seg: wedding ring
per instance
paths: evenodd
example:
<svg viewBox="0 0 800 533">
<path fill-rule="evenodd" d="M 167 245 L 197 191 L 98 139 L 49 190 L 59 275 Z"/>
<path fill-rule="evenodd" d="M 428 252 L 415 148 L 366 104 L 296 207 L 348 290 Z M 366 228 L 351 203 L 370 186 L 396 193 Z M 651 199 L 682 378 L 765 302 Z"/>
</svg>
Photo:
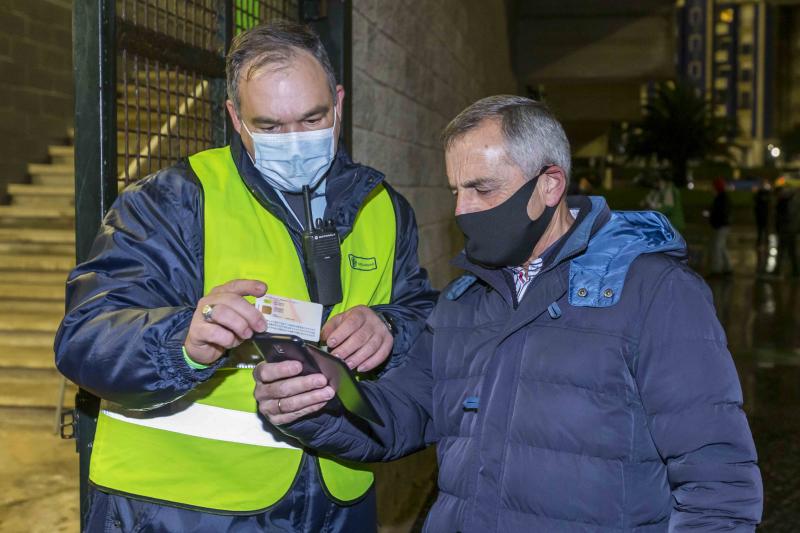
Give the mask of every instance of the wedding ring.
<svg viewBox="0 0 800 533">
<path fill-rule="evenodd" d="M 281 403 L 282 399 L 278 399 L 277 404 L 278 413 L 283 414 L 283 409 L 282 411 Z"/>
<path fill-rule="evenodd" d="M 207 304 L 202 308 L 201 313 L 205 321 L 209 322 L 213 322 L 212 313 L 213 313 L 214 305 Z"/>
</svg>

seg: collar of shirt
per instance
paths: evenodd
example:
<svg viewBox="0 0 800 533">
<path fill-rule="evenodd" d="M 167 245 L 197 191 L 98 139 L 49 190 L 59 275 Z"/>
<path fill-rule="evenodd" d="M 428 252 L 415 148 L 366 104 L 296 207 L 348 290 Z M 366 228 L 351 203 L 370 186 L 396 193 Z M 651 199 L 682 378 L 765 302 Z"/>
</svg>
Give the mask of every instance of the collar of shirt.
<svg viewBox="0 0 800 533">
<path fill-rule="evenodd" d="M 527 269 L 522 266 L 517 266 L 505 267 L 513 279 L 518 301 L 520 301 L 531 282 L 540 272 L 544 264 L 545 259 L 549 259 L 553 252 L 557 250 L 562 242 L 575 226 L 574 223 L 567 234 L 552 245 L 539 257 L 534 260 L 528 265 Z M 570 213 L 575 220 L 578 217 L 579 209 L 575 208 L 571 208 Z"/>
<path fill-rule="evenodd" d="M 530 283 L 541 270 L 543 263 L 542 257 L 539 257 L 530 263 L 527 268 L 521 266 L 515 267 L 508 267 L 514 281 L 518 301 L 521 299 Z"/>
</svg>

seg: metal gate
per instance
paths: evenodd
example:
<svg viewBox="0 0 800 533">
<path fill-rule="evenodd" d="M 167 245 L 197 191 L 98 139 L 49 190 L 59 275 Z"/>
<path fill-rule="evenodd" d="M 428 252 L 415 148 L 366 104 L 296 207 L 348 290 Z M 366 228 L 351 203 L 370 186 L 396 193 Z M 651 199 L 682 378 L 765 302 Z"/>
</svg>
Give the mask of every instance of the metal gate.
<svg viewBox="0 0 800 533">
<path fill-rule="evenodd" d="M 327 48 L 340 83 L 349 86 L 350 77 L 349 58 L 351 0 L 77 0 L 73 6 L 73 46 L 75 85 L 75 163 L 76 255 L 78 262 L 85 261 L 102 219 L 121 187 L 198 151 L 227 144 L 232 128 L 226 113 L 225 55 L 234 35 L 260 23 L 276 19 L 300 20 L 312 26 L 320 35 Z M 90 454 L 99 400 L 81 389 L 76 398 L 74 430 L 80 455 L 81 493 L 81 523 L 83 527 Z M 349 142 L 349 106 L 345 110 L 345 142 Z"/>
</svg>

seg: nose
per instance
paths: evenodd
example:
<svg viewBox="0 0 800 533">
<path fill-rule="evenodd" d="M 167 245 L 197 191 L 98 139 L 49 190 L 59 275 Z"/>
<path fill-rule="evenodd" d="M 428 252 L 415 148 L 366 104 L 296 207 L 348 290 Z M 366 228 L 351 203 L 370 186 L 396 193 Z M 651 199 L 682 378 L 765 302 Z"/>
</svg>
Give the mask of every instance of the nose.
<svg viewBox="0 0 800 533">
<path fill-rule="evenodd" d="M 456 197 L 455 216 L 458 216 L 465 213 L 464 208 L 464 201 L 461 197 L 457 196 Z"/>
<path fill-rule="evenodd" d="M 475 211 L 475 209 L 471 202 L 466 199 L 467 194 L 460 194 L 456 196 L 455 216 L 457 216 Z"/>
</svg>

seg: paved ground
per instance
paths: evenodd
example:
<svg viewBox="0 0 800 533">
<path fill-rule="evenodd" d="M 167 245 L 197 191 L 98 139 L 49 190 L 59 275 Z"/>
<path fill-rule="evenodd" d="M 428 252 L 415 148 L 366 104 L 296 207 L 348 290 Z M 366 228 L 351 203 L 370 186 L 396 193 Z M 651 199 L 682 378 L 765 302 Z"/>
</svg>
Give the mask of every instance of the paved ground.
<svg viewBox="0 0 800 533">
<path fill-rule="evenodd" d="M 52 434 L 52 428 L 45 423 L 28 424 L 21 421 L 7 421 L 0 424 L 0 440 L 3 444 L 0 450 L 0 533 L 36 533 L 77 532 L 79 528 L 78 513 L 78 500 L 77 457 L 73 441 L 64 441 Z"/>
<path fill-rule="evenodd" d="M 731 279 L 713 279 L 708 281 L 713 290 L 719 314 L 728 335 L 728 342 L 737 365 L 744 393 L 745 405 L 756 442 L 765 488 L 765 508 L 763 521 L 760 531 L 779 532 L 795 532 L 800 530 L 800 326 L 800 280 L 779 280 L 739 276 Z"/>
<path fill-rule="evenodd" d="M 755 436 L 765 483 L 766 496 L 764 521 L 760 531 L 775 532 L 792 532 L 800 530 L 800 343 L 800 282 L 758 279 L 744 274 L 733 278 L 709 280 L 740 373 L 747 409 Z M 47 419 L 26 423 L 22 420 L 0 420 L 0 533 L 77 531 L 77 458 L 72 441 L 61 441 L 51 434 Z M 415 512 L 428 497 L 428 484 L 432 474 L 432 456 L 428 453 L 382 469 L 381 475 L 384 481 L 380 490 L 385 532 L 402 532 L 414 527 Z M 413 491 L 397 492 L 397 486 L 413 484 Z"/>
</svg>

